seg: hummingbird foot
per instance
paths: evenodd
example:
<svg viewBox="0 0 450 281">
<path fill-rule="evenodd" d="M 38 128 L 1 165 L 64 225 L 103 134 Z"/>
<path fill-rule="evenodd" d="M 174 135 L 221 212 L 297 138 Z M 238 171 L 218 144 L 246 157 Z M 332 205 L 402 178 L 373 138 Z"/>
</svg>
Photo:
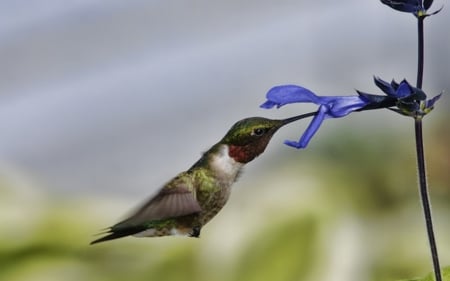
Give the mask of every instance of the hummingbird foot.
<svg viewBox="0 0 450 281">
<path fill-rule="evenodd" d="M 199 238 L 201 229 L 201 227 L 197 226 L 192 228 L 192 232 L 189 233 L 189 237 Z"/>
</svg>

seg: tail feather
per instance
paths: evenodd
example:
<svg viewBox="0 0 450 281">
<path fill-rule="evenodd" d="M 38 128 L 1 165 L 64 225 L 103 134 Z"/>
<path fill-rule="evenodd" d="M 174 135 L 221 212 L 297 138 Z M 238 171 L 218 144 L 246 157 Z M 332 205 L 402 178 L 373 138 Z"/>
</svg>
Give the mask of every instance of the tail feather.
<svg viewBox="0 0 450 281">
<path fill-rule="evenodd" d="M 98 243 L 107 241 L 124 237 L 132 235 L 140 232 L 145 230 L 147 228 L 141 227 L 129 227 L 131 228 L 127 228 L 117 229 L 111 228 L 108 230 L 104 232 L 100 233 L 101 234 L 107 234 L 107 235 L 93 241 L 89 244 L 92 245 Z"/>
</svg>

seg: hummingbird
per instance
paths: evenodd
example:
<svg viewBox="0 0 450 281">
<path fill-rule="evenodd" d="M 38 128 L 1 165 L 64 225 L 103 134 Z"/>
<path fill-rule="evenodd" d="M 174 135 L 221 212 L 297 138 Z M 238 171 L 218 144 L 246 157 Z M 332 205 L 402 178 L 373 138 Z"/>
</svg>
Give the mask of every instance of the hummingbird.
<svg viewBox="0 0 450 281">
<path fill-rule="evenodd" d="M 153 237 L 175 235 L 180 235 L 199 238 L 202 227 L 214 217 L 224 206 L 229 198 L 232 184 L 237 180 L 242 171 L 243 166 L 257 157 L 263 152 L 276 131 L 283 126 L 297 120 L 314 115 L 314 113 L 308 113 L 281 120 L 276 120 L 259 117 L 246 118 L 235 123 L 222 139 L 203 154 L 201 158 L 189 169 L 179 174 L 167 183 L 149 200 L 134 212 L 131 216 L 108 228 L 103 232 L 104 236 L 90 243 L 94 244 L 127 236 L 144 237 Z"/>
</svg>

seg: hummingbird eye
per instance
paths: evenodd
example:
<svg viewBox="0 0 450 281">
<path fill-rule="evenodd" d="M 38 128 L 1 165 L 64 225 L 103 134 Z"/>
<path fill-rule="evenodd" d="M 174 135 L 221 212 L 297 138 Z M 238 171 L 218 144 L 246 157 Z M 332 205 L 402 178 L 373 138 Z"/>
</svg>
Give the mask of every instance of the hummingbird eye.
<svg viewBox="0 0 450 281">
<path fill-rule="evenodd" d="M 252 131 L 252 135 L 255 136 L 261 136 L 268 130 L 265 128 L 256 128 Z"/>
</svg>

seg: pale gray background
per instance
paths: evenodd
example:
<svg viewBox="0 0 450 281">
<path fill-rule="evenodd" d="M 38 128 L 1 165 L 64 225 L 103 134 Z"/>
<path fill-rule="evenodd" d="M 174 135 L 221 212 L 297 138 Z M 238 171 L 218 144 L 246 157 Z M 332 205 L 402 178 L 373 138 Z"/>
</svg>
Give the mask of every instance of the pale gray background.
<svg viewBox="0 0 450 281">
<path fill-rule="evenodd" d="M 295 106 L 269 111 L 258 109 L 267 90 L 274 85 L 289 83 L 300 84 L 320 94 L 354 94 L 357 89 L 379 93 L 372 82 L 372 75 L 378 75 L 387 80 L 407 78 L 414 83 L 416 70 L 416 32 L 414 16 L 394 12 L 375 0 L 321 1 L 143 1 L 84 0 L 72 1 L 42 0 L 28 1 L 0 1 L 0 166 L 3 176 L 19 175 L 56 194 L 94 195 L 136 197 L 149 194 L 172 176 L 194 163 L 201 153 L 221 138 L 234 122 L 247 116 L 285 117 L 308 110 L 314 110 L 314 106 Z M 426 49 L 425 90 L 433 94 L 450 88 L 450 46 L 449 33 L 450 19 L 447 5 L 439 15 L 426 20 Z M 388 125 L 400 130 L 386 120 L 398 119 L 397 115 L 368 113 L 344 120 L 329 120 L 316 137 L 321 140 L 343 126 L 360 126 L 363 134 L 365 127 L 378 128 Z M 290 149 L 282 145 L 283 138 L 298 139 L 307 121 L 284 129 L 269 145 L 265 160 L 256 161 L 250 169 L 256 169 L 279 151 Z M 448 110 L 448 97 L 438 105 L 440 111 Z M 435 1 L 434 8 L 440 7 L 445 1 Z"/>
</svg>

